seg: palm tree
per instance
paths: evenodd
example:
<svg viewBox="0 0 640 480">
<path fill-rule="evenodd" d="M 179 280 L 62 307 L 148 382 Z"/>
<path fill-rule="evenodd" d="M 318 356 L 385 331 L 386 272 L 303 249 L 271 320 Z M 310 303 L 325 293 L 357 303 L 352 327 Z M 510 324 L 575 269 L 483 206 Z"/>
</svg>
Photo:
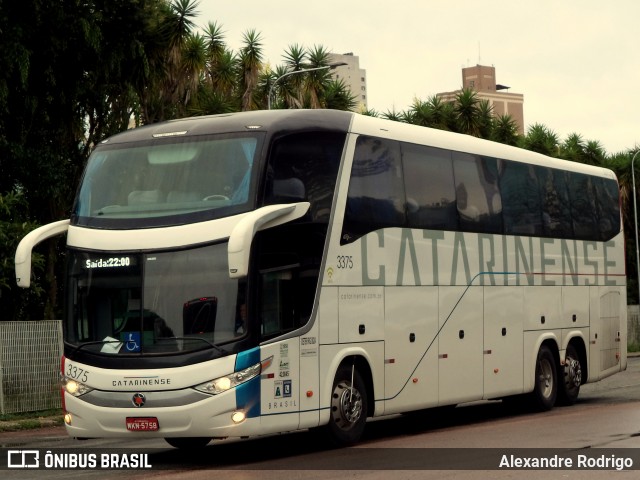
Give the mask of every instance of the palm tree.
<svg viewBox="0 0 640 480">
<path fill-rule="evenodd" d="M 273 71 L 266 78 L 270 86 L 273 86 L 273 98 L 271 99 L 272 107 L 281 108 L 302 108 L 302 103 L 298 97 L 299 87 L 299 83 L 293 80 L 301 80 L 301 75 L 286 75 L 292 72 L 284 65 L 280 65 Z M 300 77 L 295 79 L 292 77 Z M 277 85 L 273 83 L 277 81 Z"/>
<path fill-rule="evenodd" d="M 320 102 L 324 108 L 348 111 L 353 110 L 358 104 L 356 96 L 352 95 L 350 90 L 342 78 L 335 80 L 330 80 L 323 85 L 323 90 Z"/>
<path fill-rule="evenodd" d="M 455 123 L 455 115 L 453 103 L 444 101 L 441 97 L 434 95 L 428 99 L 432 113 L 433 121 L 432 127 L 444 130 L 452 130 L 452 127 Z"/>
<path fill-rule="evenodd" d="M 581 135 L 575 133 L 571 133 L 560 146 L 559 154 L 561 158 L 581 163 L 585 163 L 584 158 L 586 145 Z"/>
<path fill-rule="evenodd" d="M 149 30 L 150 44 L 155 46 L 148 49 L 148 75 L 145 82 L 138 86 L 138 94 L 140 99 L 142 123 L 148 124 L 177 116 L 179 109 L 175 106 L 184 105 L 186 92 L 197 83 L 194 79 L 196 72 L 184 70 L 183 59 L 184 49 L 194 24 L 192 20 L 197 14 L 197 0 L 174 0 L 172 4 L 160 3 L 159 8 L 155 13 L 155 17 L 149 22 L 154 26 Z"/>
<path fill-rule="evenodd" d="M 184 57 L 186 55 L 194 55 L 194 52 L 187 52 L 187 48 L 202 48 L 204 44 L 201 36 L 194 43 L 190 42 L 192 29 L 195 25 L 191 19 L 198 15 L 196 9 L 199 3 L 195 0 L 175 0 L 171 5 L 172 16 L 171 21 L 167 26 L 168 43 L 169 47 L 166 61 L 167 75 L 164 80 L 163 97 L 174 107 L 182 103 L 189 87 L 198 84 L 190 77 L 195 73 L 191 69 L 194 65 L 186 65 L 185 60 L 190 62 L 194 59 Z M 196 57 L 202 58 L 201 53 L 195 53 Z"/>
<path fill-rule="evenodd" d="M 584 163 L 592 165 L 602 165 L 602 164 L 606 158 L 606 153 L 603 147 L 600 142 L 593 140 L 587 142 L 584 152 Z"/>
<path fill-rule="evenodd" d="M 280 97 L 285 108 L 303 108 L 304 74 L 289 75 L 281 79 L 275 87 L 275 96 Z M 306 64 L 307 54 L 304 48 L 298 44 L 292 44 L 288 48 L 283 56 L 285 65 L 276 68 L 274 82 L 289 73 L 303 70 L 309 68 Z"/>
<path fill-rule="evenodd" d="M 182 77 L 180 82 L 181 100 L 178 113 L 181 115 L 185 112 L 185 106 L 189 103 L 191 96 L 196 93 L 201 82 L 207 63 L 207 52 L 205 38 L 198 33 L 188 35 L 184 45 L 180 62 L 181 68 L 181 75 Z"/>
<path fill-rule="evenodd" d="M 500 115 L 494 119 L 492 135 L 492 140 L 505 144 L 513 146 L 517 146 L 520 139 L 518 132 L 518 126 L 514 119 L 509 115 Z"/>
<path fill-rule="evenodd" d="M 412 124 L 427 127 L 433 127 L 435 123 L 435 116 L 431 104 L 427 101 L 423 101 L 415 98 L 414 101 L 407 113 L 406 122 Z"/>
<path fill-rule="evenodd" d="M 378 118 L 380 115 L 375 109 L 366 109 L 361 112 L 362 115 Z"/>
<path fill-rule="evenodd" d="M 457 130 L 459 133 L 463 133 L 475 136 L 480 136 L 480 119 L 479 100 L 475 91 L 471 89 L 462 89 L 456 96 L 456 100 L 454 106 L 454 110 L 456 118 Z"/>
<path fill-rule="evenodd" d="M 206 42 L 206 53 L 207 57 L 206 70 L 209 82 L 216 91 L 222 95 L 229 96 L 233 93 L 236 83 L 237 68 L 235 55 L 227 48 L 222 30 L 222 26 L 210 21 L 204 30 L 204 35 Z"/>
<path fill-rule="evenodd" d="M 239 56 L 240 81 L 241 105 L 241 110 L 244 111 L 256 109 L 258 105 L 254 95 L 254 91 L 257 86 L 263 58 L 261 38 L 259 33 L 254 30 L 250 30 L 244 33 L 243 37 L 244 45 L 241 50 Z"/>
<path fill-rule="evenodd" d="M 528 129 L 527 134 L 521 139 L 521 147 L 530 150 L 549 156 L 555 157 L 559 157 L 559 139 L 557 134 L 542 124 L 536 123 Z"/>
<path fill-rule="evenodd" d="M 305 100 L 304 104 L 310 108 L 322 108 L 327 106 L 322 104 L 321 99 L 323 97 L 331 79 L 331 75 L 328 68 L 327 69 L 311 71 L 305 74 L 306 78 L 304 84 L 304 89 L 303 93 Z M 313 48 L 307 52 L 307 56 L 309 63 L 308 68 L 313 69 L 328 66 L 329 62 L 329 52 L 321 45 Z M 337 99 L 336 95 L 341 94 L 348 90 L 345 83 L 341 81 L 336 83 L 332 83 L 332 91 L 331 95 Z M 349 104 L 351 99 L 343 96 L 342 100 Z"/>
<path fill-rule="evenodd" d="M 208 23 L 204 30 L 204 34 L 207 44 L 208 70 L 210 75 L 217 70 L 217 64 L 223 55 L 228 51 L 224 39 L 224 33 L 222 30 L 222 26 L 214 22 L 208 22 Z M 210 82 L 214 83 L 214 79 L 212 77 Z"/>
<path fill-rule="evenodd" d="M 479 101 L 478 108 L 478 135 L 480 138 L 487 139 L 491 138 L 494 125 L 493 107 L 487 99 L 483 99 Z"/>
<path fill-rule="evenodd" d="M 380 116 L 385 119 L 394 121 L 403 122 L 405 118 L 405 113 L 403 112 L 397 112 L 394 107 L 392 110 L 388 110 Z"/>
</svg>

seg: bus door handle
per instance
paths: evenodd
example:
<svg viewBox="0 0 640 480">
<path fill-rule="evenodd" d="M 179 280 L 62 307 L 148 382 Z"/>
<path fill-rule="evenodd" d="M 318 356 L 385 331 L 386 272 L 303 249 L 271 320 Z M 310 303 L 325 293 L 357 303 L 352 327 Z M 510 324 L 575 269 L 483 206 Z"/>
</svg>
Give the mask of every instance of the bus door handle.
<svg viewBox="0 0 640 480">
<path fill-rule="evenodd" d="M 459 337 L 460 339 L 464 339 L 465 334 L 464 331 L 465 330 L 460 330 L 459 333 Z"/>
<path fill-rule="evenodd" d="M 359 327 L 359 334 L 361 335 L 365 334 L 365 326 L 364 324 L 360 324 Z"/>
</svg>

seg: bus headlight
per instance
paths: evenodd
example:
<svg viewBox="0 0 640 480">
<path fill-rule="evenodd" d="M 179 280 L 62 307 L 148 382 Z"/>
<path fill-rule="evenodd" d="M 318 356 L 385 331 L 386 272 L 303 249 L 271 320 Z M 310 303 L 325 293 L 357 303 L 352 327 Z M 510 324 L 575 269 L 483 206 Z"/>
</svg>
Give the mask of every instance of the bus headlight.
<svg viewBox="0 0 640 480">
<path fill-rule="evenodd" d="M 256 377 L 257 376 L 272 363 L 273 356 L 269 358 L 240 371 L 208 381 L 194 387 L 197 390 L 206 393 L 216 395 L 222 393 L 238 386 Z"/>
<path fill-rule="evenodd" d="M 73 379 L 69 378 L 65 376 L 61 376 L 61 380 L 60 381 L 62 389 L 67 393 L 76 397 L 83 395 L 89 392 L 93 389 L 84 384 Z"/>
</svg>

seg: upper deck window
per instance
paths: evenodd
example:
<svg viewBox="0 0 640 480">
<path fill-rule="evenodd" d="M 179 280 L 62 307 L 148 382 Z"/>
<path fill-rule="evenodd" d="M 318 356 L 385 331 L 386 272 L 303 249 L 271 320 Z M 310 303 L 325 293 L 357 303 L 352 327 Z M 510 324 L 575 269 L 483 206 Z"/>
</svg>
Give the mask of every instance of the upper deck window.
<svg viewBox="0 0 640 480">
<path fill-rule="evenodd" d="M 240 135 L 236 134 L 176 139 L 166 139 L 147 142 L 99 146 L 90 158 L 76 203 L 74 222 L 80 225 L 103 228 L 139 228 L 182 224 L 222 217 L 251 210 L 257 165 L 256 157 L 261 139 L 260 135 Z"/>
</svg>

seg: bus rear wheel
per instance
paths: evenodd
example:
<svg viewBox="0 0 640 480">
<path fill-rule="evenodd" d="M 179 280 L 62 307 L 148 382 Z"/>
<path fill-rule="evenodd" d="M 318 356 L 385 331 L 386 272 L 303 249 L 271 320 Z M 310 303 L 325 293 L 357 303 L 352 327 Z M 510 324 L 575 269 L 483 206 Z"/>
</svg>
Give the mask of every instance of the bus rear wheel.
<svg viewBox="0 0 640 480">
<path fill-rule="evenodd" d="M 554 407 L 556 400 L 558 391 L 557 368 L 554 355 L 547 345 L 542 345 L 537 356 L 535 368 L 535 378 L 534 389 L 532 393 L 532 397 L 535 408 L 542 411 L 547 411 Z"/>
<path fill-rule="evenodd" d="M 330 417 L 327 429 L 331 440 L 338 446 L 344 446 L 356 443 L 360 438 L 364 430 L 367 416 L 367 395 L 366 388 L 361 376 L 355 367 L 342 366 L 337 371 L 333 386 L 330 407 Z"/>
<path fill-rule="evenodd" d="M 572 345 L 568 345 L 565 356 L 565 361 L 559 372 L 560 376 L 560 385 L 558 398 L 560 405 L 573 405 L 578 397 L 582 380 L 582 368 L 578 354 L 576 350 Z"/>
<path fill-rule="evenodd" d="M 205 437 L 175 437 L 171 438 L 165 438 L 166 442 L 173 447 L 184 450 L 190 450 L 204 448 L 211 440 L 211 438 Z"/>
</svg>

